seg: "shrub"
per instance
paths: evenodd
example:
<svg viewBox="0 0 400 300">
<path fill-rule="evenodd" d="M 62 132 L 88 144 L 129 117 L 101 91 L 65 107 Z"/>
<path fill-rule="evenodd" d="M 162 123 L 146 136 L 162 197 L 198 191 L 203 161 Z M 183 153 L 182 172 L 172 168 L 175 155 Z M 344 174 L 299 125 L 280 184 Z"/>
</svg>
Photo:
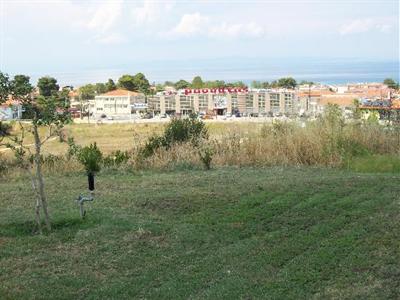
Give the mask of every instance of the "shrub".
<svg viewBox="0 0 400 300">
<path fill-rule="evenodd" d="M 140 151 L 144 158 L 150 157 L 154 154 L 156 150 L 162 147 L 168 149 L 175 144 L 187 142 L 191 142 L 193 146 L 198 146 L 200 139 L 208 139 L 208 131 L 203 121 L 197 119 L 196 115 L 191 114 L 189 118 L 183 119 L 172 119 L 166 127 L 162 136 L 154 136 L 150 137 L 141 151 Z"/>
<path fill-rule="evenodd" d="M 87 173 L 90 174 L 100 171 L 101 167 L 102 155 L 102 153 L 97 146 L 96 143 L 84 147 L 80 150 L 78 155 L 77 157 L 79 162 L 84 166 Z"/>
<path fill-rule="evenodd" d="M 164 132 L 165 145 L 168 149 L 168 147 L 175 143 L 191 141 L 195 145 L 197 145 L 200 139 L 208 139 L 208 132 L 203 121 L 197 119 L 196 115 L 191 114 L 189 118 L 183 119 L 174 119 L 169 123 Z"/>
<path fill-rule="evenodd" d="M 211 164 L 213 157 L 214 153 L 214 149 L 212 147 L 208 146 L 204 146 L 203 148 L 202 146 L 198 153 L 201 161 L 203 164 L 206 170 L 210 170 L 211 168 Z"/>
<path fill-rule="evenodd" d="M 67 159 L 69 160 L 73 157 L 77 156 L 81 150 L 83 148 L 80 146 L 75 144 L 74 138 L 73 137 L 69 137 L 67 140 L 68 148 L 67 155 Z"/>
<path fill-rule="evenodd" d="M 130 157 L 128 152 L 126 151 L 117 150 L 104 158 L 103 161 L 103 165 L 107 167 L 118 167 L 128 161 Z"/>
</svg>

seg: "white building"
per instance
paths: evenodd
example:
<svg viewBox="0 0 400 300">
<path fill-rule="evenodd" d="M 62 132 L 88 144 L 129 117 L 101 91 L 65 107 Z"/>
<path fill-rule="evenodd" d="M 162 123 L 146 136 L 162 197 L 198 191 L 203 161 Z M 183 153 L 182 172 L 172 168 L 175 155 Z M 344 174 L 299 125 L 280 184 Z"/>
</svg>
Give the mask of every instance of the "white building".
<svg viewBox="0 0 400 300">
<path fill-rule="evenodd" d="M 147 108 L 145 101 L 145 97 L 143 94 L 126 90 L 121 89 L 117 89 L 95 97 L 94 103 L 93 114 L 96 118 L 97 117 L 104 115 L 108 117 L 112 117 L 129 118 L 131 114 L 143 110 Z"/>
<path fill-rule="evenodd" d="M 8 101 L 4 104 L 0 106 L 0 120 L 14 120 L 21 119 L 23 110 L 21 104 L 15 101 Z"/>
</svg>

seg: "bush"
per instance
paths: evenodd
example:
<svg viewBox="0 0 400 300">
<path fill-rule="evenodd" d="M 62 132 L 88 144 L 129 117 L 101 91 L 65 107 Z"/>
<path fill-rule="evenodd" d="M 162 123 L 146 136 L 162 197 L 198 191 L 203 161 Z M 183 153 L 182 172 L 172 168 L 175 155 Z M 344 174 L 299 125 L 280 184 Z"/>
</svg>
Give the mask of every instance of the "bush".
<svg viewBox="0 0 400 300">
<path fill-rule="evenodd" d="M 97 172 L 101 170 L 102 153 L 97 146 L 96 143 L 84 147 L 80 150 L 77 157 L 79 162 L 84 166 L 86 171 L 88 174 L 92 174 Z"/>
<path fill-rule="evenodd" d="M 103 165 L 106 167 L 118 167 L 128 161 L 130 157 L 128 152 L 127 151 L 123 151 L 117 150 L 104 158 L 103 161 Z"/>
<path fill-rule="evenodd" d="M 76 145 L 73 137 L 69 137 L 67 141 L 68 147 L 67 155 L 67 159 L 69 160 L 73 157 L 77 156 L 83 147 Z"/>
<path fill-rule="evenodd" d="M 210 170 L 211 168 L 211 164 L 213 157 L 214 153 L 214 149 L 213 148 L 209 146 L 205 146 L 200 149 L 198 153 L 201 161 L 203 164 L 206 170 Z"/>
<path fill-rule="evenodd" d="M 150 157 L 154 154 L 156 150 L 162 147 L 168 149 L 174 145 L 178 143 L 191 142 L 193 146 L 198 146 L 200 139 L 208 139 L 208 131 L 203 121 L 197 119 L 196 115 L 192 114 L 189 118 L 183 119 L 172 119 L 166 127 L 162 136 L 154 136 L 150 137 L 141 151 L 144 158 Z"/>
</svg>

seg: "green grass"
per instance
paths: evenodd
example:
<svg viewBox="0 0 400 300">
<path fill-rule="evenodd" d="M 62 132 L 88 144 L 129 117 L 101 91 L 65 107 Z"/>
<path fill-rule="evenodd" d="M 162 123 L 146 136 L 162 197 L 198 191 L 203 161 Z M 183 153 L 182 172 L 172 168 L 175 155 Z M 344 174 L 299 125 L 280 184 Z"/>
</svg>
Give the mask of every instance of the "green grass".
<svg viewBox="0 0 400 300">
<path fill-rule="evenodd" d="M 77 173 L 46 179 L 54 230 L 45 236 L 32 235 L 34 198 L 28 180 L 23 178 L 0 182 L 0 299 L 253 299 L 400 299 L 400 176 L 392 174 L 365 174 L 334 170 L 307 168 L 222 168 L 207 172 L 199 170 L 180 170 L 168 172 L 120 173 L 108 171 L 97 177 L 97 199 L 87 206 L 87 220 L 80 221 L 78 208 L 73 200 L 86 186 L 86 177 Z"/>
<path fill-rule="evenodd" d="M 349 165 L 349 169 L 357 172 L 370 173 L 400 173 L 400 157 L 392 155 L 368 155 L 364 156 L 356 157 L 350 161 Z"/>
</svg>

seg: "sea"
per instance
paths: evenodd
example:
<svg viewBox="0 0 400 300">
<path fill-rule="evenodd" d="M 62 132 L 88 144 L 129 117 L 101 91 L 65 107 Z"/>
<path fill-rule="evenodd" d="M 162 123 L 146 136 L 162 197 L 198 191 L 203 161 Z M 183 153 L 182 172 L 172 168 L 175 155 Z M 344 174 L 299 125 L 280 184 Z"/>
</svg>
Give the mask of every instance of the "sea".
<svg viewBox="0 0 400 300">
<path fill-rule="evenodd" d="M 289 76 L 295 78 L 298 82 L 304 80 L 325 84 L 338 85 L 349 83 L 374 82 L 381 82 L 386 78 L 392 78 L 399 82 L 400 72 L 400 60 L 369 60 L 353 58 L 322 59 L 306 58 L 299 59 L 283 58 L 234 58 L 198 59 L 143 61 L 132 62 L 123 65 L 105 66 L 99 66 L 80 69 L 51 71 L 43 73 L 31 74 L 33 83 L 44 74 L 55 77 L 62 86 L 71 85 L 77 87 L 89 83 L 104 82 L 110 78 L 116 81 L 122 74 L 135 74 L 139 72 L 143 72 L 151 83 L 162 83 L 166 81 L 177 81 L 181 79 L 191 81 L 193 77 L 199 75 L 204 80 L 223 80 L 227 82 L 242 81 L 249 85 L 253 80 L 269 82 L 280 78 Z"/>
</svg>

